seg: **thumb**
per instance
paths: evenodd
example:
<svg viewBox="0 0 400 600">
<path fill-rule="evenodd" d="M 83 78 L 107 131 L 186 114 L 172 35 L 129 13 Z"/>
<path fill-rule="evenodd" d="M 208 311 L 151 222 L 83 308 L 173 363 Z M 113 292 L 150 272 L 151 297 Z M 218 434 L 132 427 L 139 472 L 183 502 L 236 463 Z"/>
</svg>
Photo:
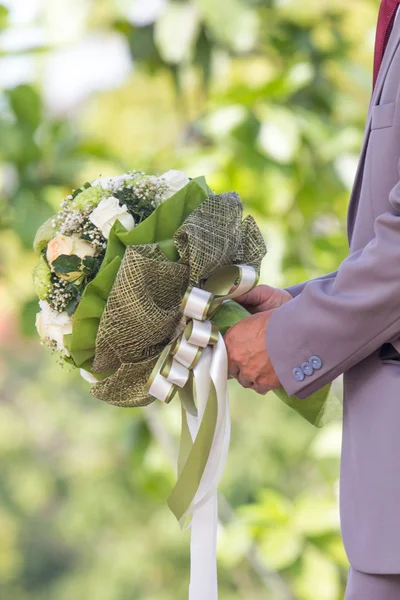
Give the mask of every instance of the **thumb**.
<svg viewBox="0 0 400 600">
<path fill-rule="evenodd" d="M 268 310 L 268 302 L 271 301 L 275 292 L 275 288 L 267 285 L 261 285 L 254 288 L 249 292 L 239 297 L 235 298 L 235 301 L 247 308 L 251 312 L 257 312 L 257 308 L 263 306 L 263 310 Z"/>
</svg>

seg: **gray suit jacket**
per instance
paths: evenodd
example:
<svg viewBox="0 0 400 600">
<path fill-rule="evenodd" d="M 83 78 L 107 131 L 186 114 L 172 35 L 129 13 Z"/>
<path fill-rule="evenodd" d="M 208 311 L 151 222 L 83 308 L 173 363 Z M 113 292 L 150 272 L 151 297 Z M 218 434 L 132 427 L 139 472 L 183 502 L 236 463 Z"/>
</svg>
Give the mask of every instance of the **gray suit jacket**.
<svg viewBox="0 0 400 600">
<path fill-rule="evenodd" d="M 400 351 L 400 19 L 396 19 L 370 104 L 361 155 L 349 206 L 347 223 L 349 254 L 335 273 L 288 288 L 295 298 L 274 312 L 267 327 L 266 344 L 272 363 L 286 392 L 303 400 L 339 375 L 344 373 L 344 408 L 340 495 L 341 525 L 344 544 L 349 560 L 356 569 L 372 573 L 400 573 L 400 361 L 380 358 L 379 350 L 385 343 L 391 343 Z M 306 371 L 302 380 L 301 367 L 312 358 L 316 368 Z"/>
</svg>

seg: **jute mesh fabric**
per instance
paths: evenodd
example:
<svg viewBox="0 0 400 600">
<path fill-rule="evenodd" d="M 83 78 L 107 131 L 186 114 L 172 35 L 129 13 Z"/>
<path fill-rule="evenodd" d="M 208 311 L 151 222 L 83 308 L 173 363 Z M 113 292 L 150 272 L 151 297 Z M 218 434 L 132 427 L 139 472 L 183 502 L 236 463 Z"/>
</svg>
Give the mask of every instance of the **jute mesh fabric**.
<svg viewBox="0 0 400 600">
<path fill-rule="evenodd" d="M 146 391 L 146 383 L 162 351 L 169 342 L 183 330 L 185 324 L 179 309 L 184 295 L 189 285 L 201 286 L 216 268 L 233 264 L 244 264 L 252 266 L 258 271 L 266 251 L 264 240 L 254 219 L 249 216 L 242 220 L 243 210 L 239 196 L 235 192 L 209 197 L 188 217 L 174 235 L 174 243 L 180 258 L 176 263 L 168 260 L 156 244 L 128 246 L 102 316 L 97 336 L 93 372 L 114 371 L 112 375 L 93 386 L 91 392 L 96 397 L 118 406 L 145 406 L 154 400 Z"/>
</svg>

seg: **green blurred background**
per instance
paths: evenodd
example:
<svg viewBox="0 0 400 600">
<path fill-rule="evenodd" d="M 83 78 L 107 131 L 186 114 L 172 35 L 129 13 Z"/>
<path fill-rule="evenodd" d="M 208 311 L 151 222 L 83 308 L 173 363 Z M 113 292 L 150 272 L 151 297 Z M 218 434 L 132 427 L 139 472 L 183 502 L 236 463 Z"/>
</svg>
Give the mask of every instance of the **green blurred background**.
<svg viewBox="0 0 400 600">
<path fill-rule="evenodd" d="M 31 282 L 33 236 L 40 223 L 56 211 L 59 201 L 82 182 L 134 168 L 159 174 L 171 168 L 183 169 L 192 177 L 204 174 L 215 191 L 236 190 L 263 230 L 269 251 L 264 263 L 263 281 L 280 287 L 335 270 L 347 254 L 346 213 L 369 101 L 377 0 L 190 0 L 0 0 L 0 600 L 134 600 L 183 600 L 187 597 L 189 533 L 182 533 L 165 503 L 175 480 L 175 460 L 180 424 L 179 406 L 156 403 L 147 409 L 115 409 L 93 398 L 79 374 L 62 370 L 34 335 L 34 317 L 37 307 Z M 221 600 L 340 600 L 343 596 L 348 566 L 339 531 L 338 486 L 341 425 L 340 420 L 321 430 L 314 429 L 270 394 L 263 398 L 232 385 L 233 436 L 227 469 L 221 487 L 221 522 L 218 552 Z M 335 381 L 334 393 L 341 397 L 341 379 Z"/>
</svg>

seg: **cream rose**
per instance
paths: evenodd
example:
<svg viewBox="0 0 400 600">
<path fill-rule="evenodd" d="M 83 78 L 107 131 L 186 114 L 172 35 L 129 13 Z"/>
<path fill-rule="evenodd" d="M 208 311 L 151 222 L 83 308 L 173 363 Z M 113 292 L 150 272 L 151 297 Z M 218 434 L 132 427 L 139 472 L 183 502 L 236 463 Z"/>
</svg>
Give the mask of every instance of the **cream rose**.
<svg viewBox="0 0 400 600">
<path fill-rule="evenodd" d="M 131 214 L 129 213 L 126 205 L 120 206 L 118 199 L 112 196 L 103 199 L 88 217 L 91 222 L 100 230 L 105 238 L 108 239 L 111 229 L 117 219 L 127 230 L 134 229 L 135 222 Z"/>
<path fill-rule="evenodd" d="M 47 261 L 51 268 L 53 262 L 61 255 L 76 255 L 81 258 L 88 256 L 93 256 L 97 250 L 90 243 L 81 239 L 78 235 L 67 236 L 59 234 L 50 241 L 47 247 L 46 255 Z M 79 277 L 81 273 L 79 271 L 59 275 L 60 277 L 69 281 L 73 281 Z"/>
<path fill-rule="evenodd" d="M 160 201 L 165 201 L 186 186 L 190 181 L 186 174 L 184 172 L 176 170 L 170 170 L 165 173 L 158 178 L 162 183 L 166 184 L 166 189 L 160 195 Z"/>
<path fill-rule="evenodd" d="M 57 345 L 57 350 L 65 352 L 68 356 L 69 354 L 64 345 L 63 340 L 63 335 L 72 333 L 72 318 L 65 312 L 59 313 L 53 310 L 46 301 L 40 301 L 39 303 L 41 310 L 36 316 L 36 327 L 39 335 L 42 340 L 47 341 L 45 340 L 55 341 Z"/>
<path fill-rule="evenodd" d="M 50 241 L 47 247 L 46 257 L 49 265 L 61 255 L 70 255 L 74 254 L 82 258 L 86 256 L 93 256 L 96 250 L 90 243 L 80 238 L 77 235 L 67 236 L 59 234 Z"/>
</svg>

